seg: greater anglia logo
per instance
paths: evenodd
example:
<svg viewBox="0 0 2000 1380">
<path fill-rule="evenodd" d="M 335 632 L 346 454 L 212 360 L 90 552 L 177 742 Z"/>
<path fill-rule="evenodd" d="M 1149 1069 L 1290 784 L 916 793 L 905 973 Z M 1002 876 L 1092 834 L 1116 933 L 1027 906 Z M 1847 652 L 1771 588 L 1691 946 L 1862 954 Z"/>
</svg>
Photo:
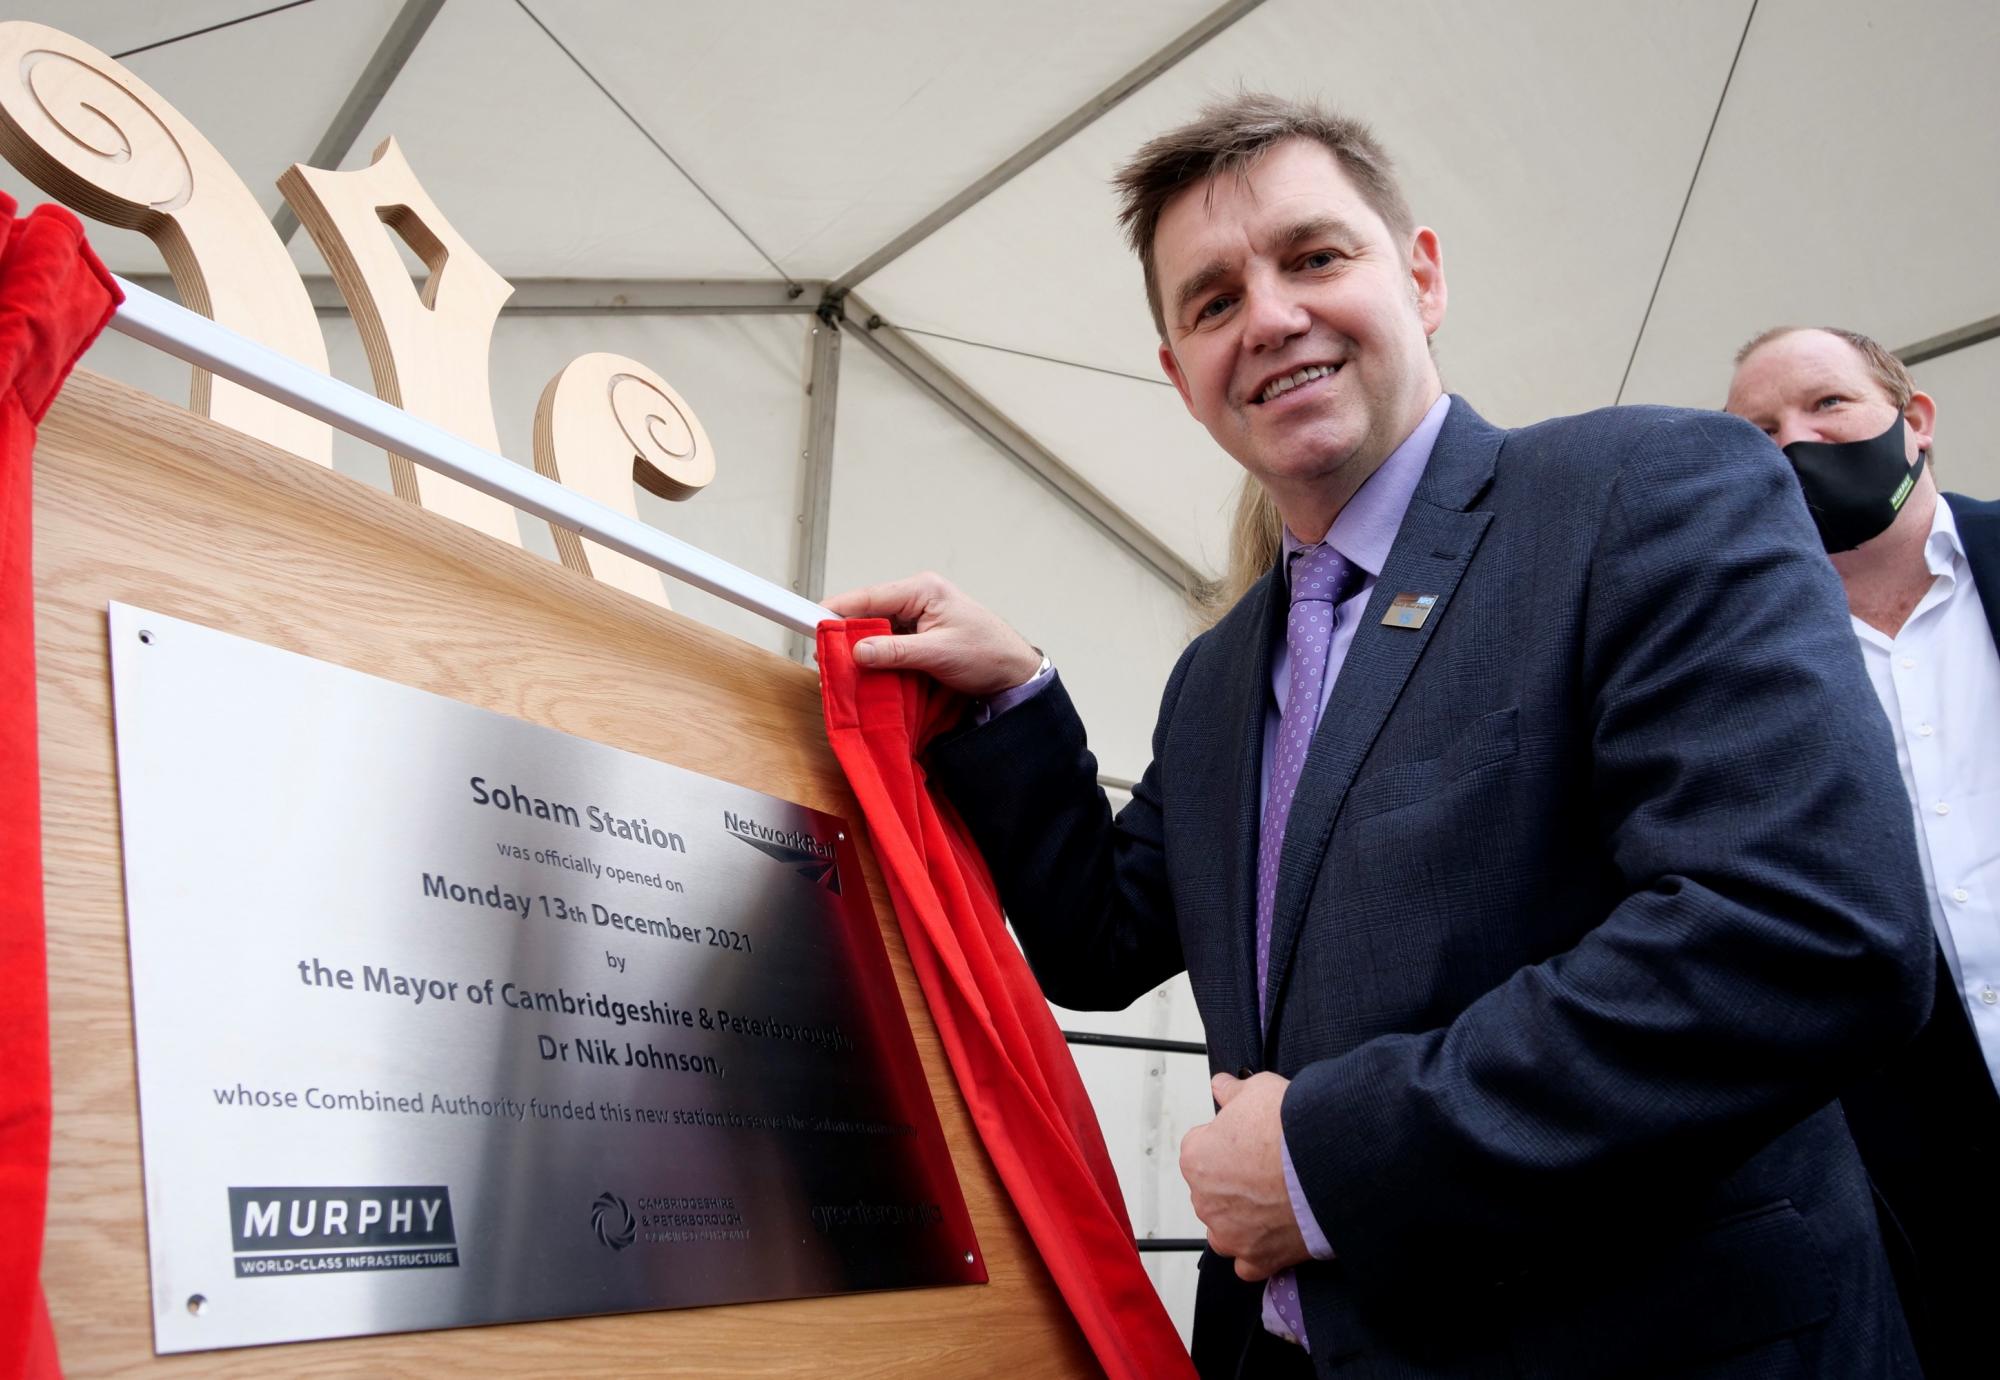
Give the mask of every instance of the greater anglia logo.
<svg viewBox="0 0 2000 1380">
<path fill-rule="evenodd" d="M 629 1207 L 621 1197 L 606 1190 L 593 1201 L 590 1213 L 590 1223 L 593 1232 L 601 1243 L 615 1251 L 620 1251 L 632 1245 L 636 1239 L 637 1224 Z"/>
<path fill-rule="evenodd" d="M 802 830 L 782 830 L 763 825 L 753 819 L 725 810 L 722 818 L 726 832 L 778 861 L 791 864 L 799 874 L 837 895 L 841 894 L 835 847 Z"/>
<path fill-rule="evenodd" d="M 447 1186 L 372 1186 L 368 1187 L 231 1187 L 228 1191 L 236 1276 L 245 1277 L 457 1266 L 459 1262 L 449 1191 Z"/>
</svg>

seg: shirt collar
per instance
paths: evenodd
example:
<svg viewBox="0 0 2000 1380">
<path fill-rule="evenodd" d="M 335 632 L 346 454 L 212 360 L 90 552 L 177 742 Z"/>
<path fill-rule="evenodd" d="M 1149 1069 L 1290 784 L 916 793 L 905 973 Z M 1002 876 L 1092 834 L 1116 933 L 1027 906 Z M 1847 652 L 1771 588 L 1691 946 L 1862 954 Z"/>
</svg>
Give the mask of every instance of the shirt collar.
<svg viewBox="0 0 2000 1380">
<path fill-rule="evenodd" d="M 1911 613 L 1908 622 L 1912 623 L 1938 605 L 1957 596 L 1960 589 L 1969 587 L 1969 569 L 1955 519 L 1941 493 L 1936 502 L 1930 531 L 1923 546 L 1925 563 L 1933 582 Z M 1895 645 L 1895 638 L 1873 627 L 1857 616 L 1850 615 L 1851 626 L 1863 644 L 1887 652 Z"/>
<path fill-rule="evenodd" d="M 1950 508 L 1941 493 L 1937 499 L 1931 529 L 1924 548 L 1927 565 L 1933 576 L 1948 576 L 1956 580 L 1959 568 L 1966 560 L 1963 544 Z"/>
<path fill-rule="evenodd" d="M 1370 577 L 1379 577 L 1416 487 L 1421 479 L 1451 403 L 1450 394 L 1441 394 L 1412 432 L 1360 487 L 1335 519 L 1323 541 Z M 1292 556 L 1319 543 L 1302 543 L 1286 527 L 1282 539 L 1288 582 Z"/>
</svg>

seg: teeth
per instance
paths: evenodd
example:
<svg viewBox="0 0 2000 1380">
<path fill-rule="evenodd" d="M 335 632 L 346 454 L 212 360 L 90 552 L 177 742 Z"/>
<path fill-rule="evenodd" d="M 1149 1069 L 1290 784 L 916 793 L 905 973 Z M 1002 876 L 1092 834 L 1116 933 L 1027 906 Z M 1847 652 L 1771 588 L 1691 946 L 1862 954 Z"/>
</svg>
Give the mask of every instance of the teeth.
<svg viewBox="0 0 2000 1380">
<path fill-rule="evenodd" d="M 1273 381 L 1260 394 L 1258 402 L 1266 402 L 1307 382 L 1334 373 L 1334 367 L 1314 365 L 1301 368 L 1293 374 Z"/>
</svg>

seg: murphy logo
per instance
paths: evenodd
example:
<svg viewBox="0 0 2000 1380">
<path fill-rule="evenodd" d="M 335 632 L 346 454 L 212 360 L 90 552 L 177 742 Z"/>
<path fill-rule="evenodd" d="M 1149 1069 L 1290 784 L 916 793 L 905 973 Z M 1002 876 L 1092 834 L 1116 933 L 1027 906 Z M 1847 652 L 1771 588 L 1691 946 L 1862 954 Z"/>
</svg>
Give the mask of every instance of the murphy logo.
<svg viewBox="0 0 2000 1380">
<path fill-rule="evenodd" d="M 601 1243 L 616 1252 L 632 1245 L 636 1239 L 637 1224 L 629 1207 L 621 1197 L 607 1191 L 600 1194 L 592 1203 L 590 1221 L 592 1231 Z"/>
<path fill-rule="evenodd" d="M 243 1277 L 458 1266 L 459 1260 L 448 1187 L 442 1186 L 394 1187 L 232 1187 L 228 1190 L 236 1276 Z"/>
<path fill-rule="evenodd" d="M 723 816 L 725 830 L 735 837 L 773 858 L 793 866 L 799 874 L 837 895 L 841 892 L 834 846 L 800 830 L 777 830 L 725 809 Z"/>
</svg>

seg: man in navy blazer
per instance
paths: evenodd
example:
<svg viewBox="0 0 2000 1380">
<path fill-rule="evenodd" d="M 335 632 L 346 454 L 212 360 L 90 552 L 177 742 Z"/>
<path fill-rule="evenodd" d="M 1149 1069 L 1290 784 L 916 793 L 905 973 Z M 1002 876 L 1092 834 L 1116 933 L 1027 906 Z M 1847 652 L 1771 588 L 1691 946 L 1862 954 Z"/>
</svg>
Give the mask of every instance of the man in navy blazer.
<svg viewBox="0 0 2000 1380">
<path fill-rule="evenodd" d="M 2000 1260 L 1976 1226 L 2000 1176 L 2000 831 L 2000 504 L 1939 493 L 1929 464 L 1937 407 L 1895 356 L 1866 335 L 1844 329 L 1783 327 L 1763 332 L 1738 353 L 1728 409 L 1762 428 L 1790 457 L 1848 601 L 1852 627 L 1894 740 L 1916 827 L 1935 942 L 1937 993 L 1931 1018 L 1915 1042 L 1844 1094 L 1843 1106 L 1882 1204 L 1884 1232 L 1927 1375 L 1936 1380 L 1992 1374 L 1989 1310 L 2000 1295 Z"/>
<path fill-rule="evenodd" d="M 1414 222 L 1379 145 L 1356 123 L 1269 97 L 1240 96 L 1146 146 L 1119 179 L 1171 381 L 1269 502 L 1268 565 L 1217 624 L 1187 647 L 1165 686 L 1149 767 L 1114 821 L 1061 679 L 1017 633 L 934 575 L 830 600 L 837 613 L 892 617 L 897 634 L 859 644 L 862 664 L 922 670 L 985 702 L 966 730 L 933 750 L 929 766 L 973 830 L 1044 990 L 1064 1006 L 1119 1007 L 1185 967 L 1206 1028 L 1218 1115 L 1185 1139 L 1180 1160 L 1211 1248 L 1202 1256 L 1193 1355 L 1205 1376 L 1884 1376 L 1916 1373 L 1863 1173 L 1834 1096 L 1926 1019 L 1933 981 L 1922 885 L 1896 763 L 1813 528 L 1785 462 L 1753 428 L 1720 414 L 1624 408 L 1503 431 L 1442 390 L 1428 346 L 1447 305 L 1439 237 Z"/>
</svg>

